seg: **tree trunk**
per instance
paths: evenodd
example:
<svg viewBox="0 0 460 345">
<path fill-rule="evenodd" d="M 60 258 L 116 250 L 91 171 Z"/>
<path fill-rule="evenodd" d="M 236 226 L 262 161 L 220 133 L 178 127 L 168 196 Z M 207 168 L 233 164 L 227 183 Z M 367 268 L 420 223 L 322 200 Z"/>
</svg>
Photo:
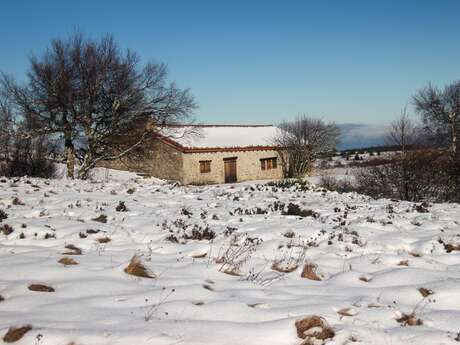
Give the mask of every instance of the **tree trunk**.
<svg viewBox="0 0 460 345">
<path fill-rule="evenodd" d="M 64 131 L 65 147 L 65 154 L 67 170 L 67 178 L 72 179 L 74 178 L 75 156 L 75 151 L 73 143 L 72 144 L 71 133 L 67 131 L 65 133 Z"/>
<path fill-rule="evenodd" d="M 457 129 L 455 125 L 455 121 L 453 118 L 451 126 L 452 132 L 452 148 L 451 146 L 452 157 L 455 158 L 457 157 L 457 146 L 458 144 Z"/>
<path fill-rule="evenodd" d="M 84 180 L 88 178 L 88 175 L 90 171 L 93 167 L 93 160 L 92 158 L 93 156 L 89 148 L 86 154 L 83 162 L 78 172 L 78 178 Z"/>
</svg>

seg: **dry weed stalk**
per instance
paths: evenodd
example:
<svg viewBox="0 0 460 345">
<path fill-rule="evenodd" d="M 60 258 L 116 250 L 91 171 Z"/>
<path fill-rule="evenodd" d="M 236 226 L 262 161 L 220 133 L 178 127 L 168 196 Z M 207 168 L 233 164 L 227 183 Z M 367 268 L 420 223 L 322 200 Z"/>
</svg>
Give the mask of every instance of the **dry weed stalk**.
<svg viewBox="0 0 460 345">
<path fill-rule="evenodd" d="M 294 271 L 304 262 L 306 250 L 306 247 L 299 237 L 295 239 L 290 239 L 289 243 L 285 245 L 280 246 L 281 251 L 277 258 L 275 258 L 271 266 L 272 270 L 283 273 L 289 273 Z"/>
<path fill-rule="evenodd" d="M 426 301 L 424 297 L 423 299 L 416 304 L 413 309 L 411 313 L 407 314 L 402 312 L 400 317 L 396 318 L 396 321 L 402 325 L 403 326 L 416 326 L 423 325 L 423 320 L 419 317 L 422 311 L 426 304 L 425 303 Z"/>
<path fill-rule="evenodd" d="M 216 263 L 222 265 L 219 267 L 219 271 L 228 274 L 236 276 L 241 276 L 241 267 L 250 259 L 251 255 L 255 252 L 257 245 L 261 243 L 261 240 L 251 238 L 245 235 L 244 239 L 241 244 L 242 239 L 241 235 L 233 235 L 228 244 L 224 245 L 219 249 L 219 253 L 216 260 Z"/>
<path fill-rule="evenodd" d="M 149 301 L 146 297 L 145 301 L 146 305 L 145 307 L 144 320 L 147 322 L 151 320 L 153 316 L 157 313 L 159 309 L 166 301 L 175 291 L 175 289 L 171 289 L 169 292 L 165 293 L 166 289 L 166 288 L 163 287 L 160 294 L 158 303 L 155 303 L 151 305 L 147 304 L 150 302 Z"/>
</svg>

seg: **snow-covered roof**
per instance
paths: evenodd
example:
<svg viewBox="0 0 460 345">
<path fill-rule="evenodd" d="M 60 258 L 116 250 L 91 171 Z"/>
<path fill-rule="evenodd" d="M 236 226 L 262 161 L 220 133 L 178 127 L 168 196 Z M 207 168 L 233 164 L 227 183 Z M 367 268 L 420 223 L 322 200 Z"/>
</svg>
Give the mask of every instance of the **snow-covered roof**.
<svg viewBox="0 0 460 345">
<path fill-rule="evenodd" d="M 274 146 L 273 141 L 279 129 L 272 125 L 196 125 L 188 126 L 170 126 L 164 127 L 159 131 L 163 136 L 173 141 L 183 147 L 189 149 L 218 149 L 262 147 L 269 147 Z"/>
</svg>

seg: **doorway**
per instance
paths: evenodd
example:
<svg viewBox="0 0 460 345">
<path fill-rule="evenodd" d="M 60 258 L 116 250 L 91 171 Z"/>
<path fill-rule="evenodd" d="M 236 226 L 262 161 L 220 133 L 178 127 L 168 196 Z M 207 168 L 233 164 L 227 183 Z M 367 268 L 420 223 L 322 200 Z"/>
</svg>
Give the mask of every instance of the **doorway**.
<svg viewBox="0 0 460 345">
<path fill-rule="evenodd" d="M 225 181 L 225 183 L 232 183 L 237 182 L 237 174 L 236 157 L 232 158 L 225 158 L 224 161 Z"/>
</svg>

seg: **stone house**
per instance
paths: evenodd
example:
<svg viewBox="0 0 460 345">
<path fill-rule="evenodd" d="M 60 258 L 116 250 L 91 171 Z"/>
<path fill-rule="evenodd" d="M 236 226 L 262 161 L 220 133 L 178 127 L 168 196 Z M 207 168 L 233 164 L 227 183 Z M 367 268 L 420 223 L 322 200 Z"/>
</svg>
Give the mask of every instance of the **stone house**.
<svg viewBox="0 0 460 345">
<path fill-rule="evenodd" d="M 279 179 L 283 177 L 283 165 L 280 148 L 272 145 L 273 139 L 277 134 L 278 129 L 270 125 L 254 125 L 250 126 L 236 125 L 187 125 L 185 126 L 171 126 L 163 127 L 155 140 L 149 143 L 148 148 L 142 159 L 129 157 L 111 163 L 108 167 L 139 172 L 163 179 L 179 181 L 184 184 L 199 184 L 228 183 L 254 180 Z"/>
</svg>

